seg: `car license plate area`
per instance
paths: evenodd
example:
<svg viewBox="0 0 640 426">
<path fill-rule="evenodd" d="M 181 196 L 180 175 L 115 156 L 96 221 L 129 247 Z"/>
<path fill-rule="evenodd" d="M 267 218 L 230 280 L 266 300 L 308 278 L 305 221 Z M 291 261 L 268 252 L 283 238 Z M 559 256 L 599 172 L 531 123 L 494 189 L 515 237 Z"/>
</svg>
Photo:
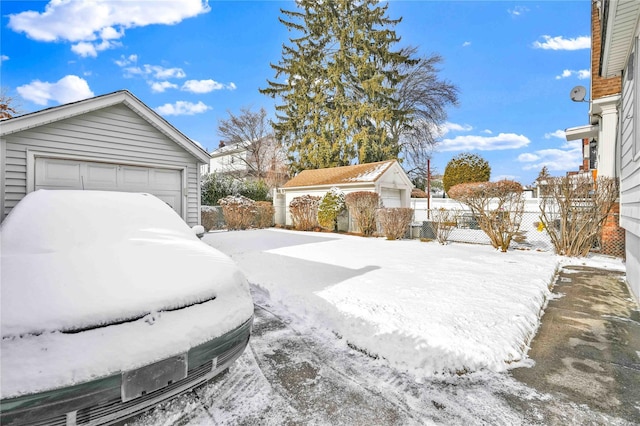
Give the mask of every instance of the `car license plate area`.
<svg viewBox="0 0 640 426">
<path fill-rule="evenodd" d="M 150 393 L 183 379 L 187 376 L 187 354 L 185 353 L 133 370 L 127 371 L 122 373 L 122 384 L 121 389 L 122 401 L 126 402 Z"/>
</svg>

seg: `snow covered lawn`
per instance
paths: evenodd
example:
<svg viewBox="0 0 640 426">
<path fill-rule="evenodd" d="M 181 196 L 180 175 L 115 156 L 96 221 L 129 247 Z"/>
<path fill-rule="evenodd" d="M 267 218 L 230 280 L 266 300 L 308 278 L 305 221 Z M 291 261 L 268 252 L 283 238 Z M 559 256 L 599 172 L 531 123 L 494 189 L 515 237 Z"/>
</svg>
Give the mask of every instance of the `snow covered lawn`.
<svg viewBox="0 0 640 426">
<path fill-rule="evenodd" d="M 236 232 L 209 233 L 205 241 L 233 257 L 251 283 L 268 291 L 273 302 L 285 305 L 289 311 L 314 327 L 328 328 L 352 345 L 369 354 L 382 357 L 396 367 L 422 377 L 445 372 L 458 372 L 482 369 L 501 371 L 511 367 L 525 358 L 529 342 L 538 326 L 559 261 L 558 257 L 548 252 L 520 251 L 499 252 L 487 246 L 454 243 L 444 246 L 412 240 L 395 241 L 322 233 L 306 233 L 271 229 Z"/>
</svg>

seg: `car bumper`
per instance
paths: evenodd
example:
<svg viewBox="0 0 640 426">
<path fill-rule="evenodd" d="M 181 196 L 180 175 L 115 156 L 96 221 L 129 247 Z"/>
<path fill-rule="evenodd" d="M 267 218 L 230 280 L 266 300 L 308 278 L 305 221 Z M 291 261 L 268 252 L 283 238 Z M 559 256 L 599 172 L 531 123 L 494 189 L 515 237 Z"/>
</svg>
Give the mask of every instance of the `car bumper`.
<svg viewBox="0 0 640 426">
<path fill-rule="evenodd" d="M 160 403 L 200 385 L 213 378 L 225 370 L 242 354 L 248 343 L 253 323 L 253 316 L 239 327 L 219 337 L 192 348 L 186 353 L 187 365 L 186 377 L 157 390 L 126 402 L 122 399 L 123 373 L 117 374 L 64 388 L 2 400 L 0 404 L 0 424 L 6 425 L 97 425 L 119 421 L 143 412 Z"/>
</svg>

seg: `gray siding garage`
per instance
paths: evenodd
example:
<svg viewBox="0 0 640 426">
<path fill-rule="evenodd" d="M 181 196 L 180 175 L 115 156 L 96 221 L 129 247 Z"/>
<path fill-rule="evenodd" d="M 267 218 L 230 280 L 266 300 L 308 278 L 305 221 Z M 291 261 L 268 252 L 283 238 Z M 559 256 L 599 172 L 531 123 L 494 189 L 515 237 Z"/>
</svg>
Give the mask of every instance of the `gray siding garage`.
<svg viewBox="0 0 640 426">
<path fill-rule="evenodd" d="M 39 189 L 80 189 L 151 193 L 168 203 L 191 226 L 199 223 L 200 191 L 200 166 L 209 162 L 209 154 L 189 139 L 126 90 L 60 106 L 2 121 L 0 133 L 2 170 L 1 179 L 1 220 L 29 192 Z"/>
</svg>

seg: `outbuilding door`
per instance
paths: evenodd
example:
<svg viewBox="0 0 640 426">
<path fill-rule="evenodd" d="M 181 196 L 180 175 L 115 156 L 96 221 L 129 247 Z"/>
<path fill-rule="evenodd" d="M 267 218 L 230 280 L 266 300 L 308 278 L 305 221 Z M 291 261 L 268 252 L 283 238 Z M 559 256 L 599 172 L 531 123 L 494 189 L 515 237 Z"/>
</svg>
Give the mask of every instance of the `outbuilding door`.
<svg viewBox="0 0 640 426">
<path fill-rule="evenodd" d="M 397 189 L 385 188 L 381 188 L 381 196 L 383 204 L 385 208 L 393 208 L 402 207 L 401 194 L 401 190 Z"/>
<path fill-rule="evenodd" d="M 121 164 L 81 161 L 55 158 L 35 157 L 35 174 L 34 179 L 35 189 L 69 189 L 102 190 L 129 192 L 142 192 L 151 193 L 167 203 L 182 217 L 182 181 L 181 170 L 134 166 Z"/>
</svg>

